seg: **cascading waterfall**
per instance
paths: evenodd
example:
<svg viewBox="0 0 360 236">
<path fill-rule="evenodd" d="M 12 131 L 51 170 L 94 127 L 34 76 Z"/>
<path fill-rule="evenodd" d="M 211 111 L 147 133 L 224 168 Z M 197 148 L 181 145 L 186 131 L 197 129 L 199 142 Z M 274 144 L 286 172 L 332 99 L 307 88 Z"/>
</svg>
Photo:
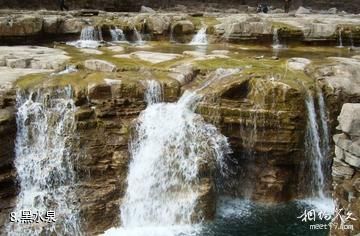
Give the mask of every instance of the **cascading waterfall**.
<svg viewBox="0 0 360 236">
<path fill-rule="evenodd" d="M 314 99 L 310 93 L 305 101 L 308 114 L 308 121 L 306 133 L 306 150 L 310 159 L 312 163 L 313 173 L 312 193 L 314 197 L 325 198 L 325 195 L 323 189 L 325 183 L 323 170 L 323 166 L 324 158 L 323 153 L 321 149 L 321 145 L 319 129 L 317 122 L 317 116 L 315 108 Z"/>
<path fill-rule="evenodd" d="M 284 44 L 283 46 L 280 42 L 278 30 L 276 27 L 273 31 L 273 41 L 272 48 L 275 49 L 280 49 L 284 48 Z"/>
<path fill-rule="evenodd" d="M 162 102 L 163 101 L 163 97 L 162 94 L 163 94 L 161 85 L 158 81 L 154 80 L 145 80 L 144 83 L 146 87 L 145 98 L 145 100 L 149 105 Z"/>
<path fill-rule="evenodd" d="M 311 163 L 312 171 L 312 195 L 313 199 L 321 204 L 321 201 L 326 202 L 331 202 L 331 199 L 325 194 L 324 190 L 327 184 L 326 181 L 326 175 L 325 171 L 327 170 L 327 158 L 330 150 L 329 141 L 329 131 L 327 114 L 325 102 L 322 91 L 318 87 L 317 93 L 319 114 L 316 111 L 314 98 L 309 91 L 305 102 L 308 114 L 308 116 L 305 147 L 307 156 Z M 318 114 L 320 115 L 320 119 L 318 119 Z M 317 123 L 320 122 L 320 125 Z"/>
<path fill-rule="evenodd" d="M 80 37 L 80 40 L 73 42 L 66 43 L 69 45 L 74 46 L 78 48 L 98 48 L 100 45 L 100 41 L 102 41 L 103 40 L 101 28 L 99 27 L 89 26 L 87 26 L 82 29 Z"/>
<path fill-rule="evenodd" d="M 76 198 L 74 195 L 75 175 L 73 166 L 74 156 L 72 148 L 76 141 L 74 134 L 75 128 L 75 106 L 74 102 L 71 98 L 71 89 L 67 88 L 63 90 L 51 91 L 39 90 L 29 94 L 24 92 L 18 92 L 17 99 L 17 124 L 16 153 L 15 166 L 17 171 L 20 190 L 14 211 L 18 218 L 23 210 L 30 210 L 33 214 L 38 212 L 41 216 L 45 215 L 47 211 L 54 211 L 56 222 L 23 224 L 15 222 L 8 225 L 7 231 L 9 235 L 82 235 L 79 227 L 78 206 L 74 203 Z"/>
<path fill-rule="evenodd" d="M 136 28 L 135 26 L 133 30 L 136 43 L 136 44 L 141 45 L 145 44 L 145 42 L 144 42 L 140 33 Z"/>
<path fill-rule="evenodd" d="M 339 34 L 338 32 L 339 36 L 339 44 L 338 48 L 343 48 L 344 47 L 343 44 L 342 33 L 342 29 L 339 29 Z"/>
<path fill-rule="evenodd" d="M 171 26 L 170 33 L 170 42 L 172 43 L 176 43 L 176 41 L 174 35 L 174 28 L 175 27 Z"/>
<path fill-rule="evenodd" d="M 190 41 L 189 45 L 208 45 L 208 43 L 206 31 L 207 31 L 207 27 L 202 27 L 193 38 L 191 42 Z"/>
<path fill-rule="evenodd" d="M 105 235 L 177 235 L 182 233 L 187 235 L 195 229 L 191 225 L 195 219 L 201 220 L 201 212 L 198 217 L 195 211 L 201 190 L 199 168 L 205 164 L 216 166 L 222 174 L 227 169 L 223 158 L 231 151 L 227 142 L 227 138 L 220 133 L 214 126 L 206 123 L 201 116 L 194 112 L 197 104 L 202 98 L 198 91 L 205 88 L 213 81 L 237 72 L 239 70 L 218 70 L 212 79 L 197 91 L 192 92 L 186 91 L 177 103 L 154 103 L 160 96 L 158 86 L 153 82 L 148 82 L 148 88 L 155 88 L 150 90 L 146 96 L 149 105 L 139 116 L 136 127 L 136 132 L 131 141 L 130 150 L 132 160 L 129 167 L 128 186 L 125 197 L 120 209 L 121 213 L 122 228 L 108 230 Z"/>
<path fill-rule="evenodd" d="M 123 30 L 119 28 L 115 27 L 114 29 L 110 29 L 110 32 L 112 39 L 113 42 L 122 42 L 126 41 L 126 40 Z"/>
</svg>

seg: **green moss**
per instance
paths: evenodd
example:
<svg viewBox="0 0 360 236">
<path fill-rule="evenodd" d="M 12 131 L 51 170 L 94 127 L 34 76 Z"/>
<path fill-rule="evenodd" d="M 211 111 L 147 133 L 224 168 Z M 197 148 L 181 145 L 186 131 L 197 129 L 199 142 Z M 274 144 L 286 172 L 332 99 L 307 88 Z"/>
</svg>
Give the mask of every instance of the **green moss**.
<svg viewBox="0 0 360 236">
<path fill-rule="evenodd" d="M 190 20 L 194 24 L 195 28 L 199 30 L 201 28 L 205 25 L 208 27 L 208 33 L 212 33 L 212 30 L 215 25 L 220 24 L 220 22 L 214 17 L 191 17 Z"/>
<path fill-rule="evenodd" d="M 278 33 L 279 37 L 286 38 L 298 38 L 300 39 L 304 37 L 302 30 L 295 26 L 290 25 L 282 22 L 272 22 L 272 28 L 274 29 L 278 29 Z"/>
<path fill-rule="evenodd" d="M 15 83 L 16 87 L 18 87 L 22 89 L 35 88 L 42 84 L 46 81 L 48 77 L 48 73 L 41 73 L 37 74 L 32 74 L 24 76 L 23 76 L 16 81 Z"/>
</svg>

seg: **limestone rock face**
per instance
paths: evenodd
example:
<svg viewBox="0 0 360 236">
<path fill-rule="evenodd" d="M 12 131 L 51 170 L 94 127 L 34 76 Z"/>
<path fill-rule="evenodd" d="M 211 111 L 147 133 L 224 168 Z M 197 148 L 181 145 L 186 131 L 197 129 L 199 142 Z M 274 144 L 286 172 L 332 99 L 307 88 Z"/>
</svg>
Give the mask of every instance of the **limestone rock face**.
<svg viewBox="0 0 360 236">
<path fill-rule="evenodd" d="M 306 192 L 299 190 L 301 175 L 301 163 L 304 158 L 304 144 L 303 139 L 306 122 L 303 92 L 299 89 L 282 82 L 256 78 L 233 78 L 234 80 L 220 82 L 204 93 L 211 98 L 199 106 L 198 111 L 210 122 L 216 124 L 229 139 L 231 147 L 234 153 L 232 157 L 237 161 L 230 161 L 234 174 L 226 183 L 231 186 L 227 189 L 226 194 L 249 198 L 257 201 L 270 203 L 286 201 L 303 196 Z M 221 98 L 213 100 L 217 95 Z"/>
<path fill-rule="evenodd" d="M 339 117 L 338 118 L 339 123 L 339 127 L 337 127 L 345 133 L 349 135 L 353 138 L 357 138 L 360 137 L 360 119 L 356 119 L 356 117 L 360 117 L 360 104 L 354 104 L 346 103 L 348 104 L 344 104 L 341 112 Z"/>
<path fill-rule="evenodd" d="M 21 15 L 23 16 L 15 17 L 1 17 L 0 20 L 0 35 L 3 36 L 19 36 L 34 35 L 38 33 L 42 30 L 43 23 L 42 18 L 32 15 Z"/>
<path fill-rule="evenodd" d="M 251 37 L 263 36 L 272 34 L 272 26 L 270 22 L 258 17 L 242 16 L 240 17 L 235 15 L 227 18 L 221 19 L 221 24 L 215 26 L 215 33 L 219 35 L 224 35 L 226 39 L 231 39 Z"/>
<path fill-rule="evenodd" d="M 113 64 L 109 62 L 101 60 L 91 59 L 93 60 L 86 60 L 84 64 L 85 68 L 96 71 L 107 72 L 113 72 L 116 70 L 116 66 Z"/>
<path fill-rule="evenodd" d="M 339 209 L 346 209 L 345 211 L 352 213 L 357 219 L 360 214 L 360 190 L 359 186 L 360 178 L 360 140 L 358 135 L 360 132 L 360 127 L 359 125 L 360 117 L 358 113 L 360 106 L 359 102 L 352 104 L 348 103 L 344 104 L 340 115 L 338 118 L 340 124 L 338 128 L 342 133 L 334 136 L 335 148 L 335 157 L 332 169 L 334 192 L 334 198 Z M 349 225 L 353 225 L 354 228 L 352 232 L 360 232 L 360 224 L 358 220 L 351 220 L 345 224 Z M 350 235 L 350 231 L 332 228 L 332 235 Z M 336 223 L 341 223 L 338 218 Z"/>
<path fill-rule="evenodd" d="M 79 145 L 75 151 L 78 155 L 77 167 L 76 171 L 80 181 L 77 191 L 78 200 L 80 201 L 80 213 L 83 220 L 83 227 L 89 235 L 95 235 L 100 234 L 111 227 L 116 226 L 121 222 L 119 209 L 121 202 L 126 190 L 126 181 L 130 159 L 130 155 L 128 151 L 128 146 L 135 120 L 146 106 L 144 98 L 145 87 L 140 80 L 133 80 L 131 76 L 121 75 L 121 78 L 108 79 L 106 75 L 103 75 L 104 81 L 89 82 L 86 86 L 80 88 L 76 88 L 76 103 L 78 107 L 76 114 L 76 123 Z M 165 101 L 172 101 L 178 99 L 173 97 L 173 90 L 179 90 L 179 83 L 173 83 L 170 81 L 161 81 L 164 91 L 164 97 Z M 148 79 L 145 73 L 143 80 Z"/>
<path fill-rule="evenodd" d="M 0 153 L 0 223 L 0 232 L 4 231 L 3 230 L 4 224 L 8 219 L 9 214 L 15 202 L 15 198 L 17 190 L 16 187 L 16 175 L 15 170 L 12 163 L 15 157 L 15 145 L 16 129 L 15 108 L 14 110 L 15 102 L 15 92 L 11 86 L 5 86 L 0 83 Z"/>
<path fill-rule="evenodd" d="M 355 102 L 359 101 L 360 95 L 360 60 L 355 57 L 353 58 L 333 57 L 329 58 L 332 62 L 318 68 L 316 68 L 315 72 L 312 72 L 317 79 L 327 84 L 331 89 L 333 95 L 338 102 L 338 104 L 342 104 L 349 102 Z M 336 110 L 336 114 L 338 115 L 341 109 L 341 105 Z"/>
</svg>

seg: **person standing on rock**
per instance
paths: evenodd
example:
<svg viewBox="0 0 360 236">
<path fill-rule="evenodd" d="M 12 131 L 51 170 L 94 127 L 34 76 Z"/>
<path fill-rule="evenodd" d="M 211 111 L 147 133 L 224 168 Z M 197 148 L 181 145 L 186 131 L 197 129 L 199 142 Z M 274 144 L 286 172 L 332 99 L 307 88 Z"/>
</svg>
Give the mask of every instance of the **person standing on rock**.
<svg viewBox="0 0 360 236">
<path fill-rule="evenodd" d="M 69 9 L 65 4 L 65 0 L 58 0 L 59 2 L 61 12 L 62 10 L 63 12 L 65 8 L 65 10 L 69 10 Z"/>
<path fill-rule="evenodd" d="M 284 3 L 284 7 L 285 13 L 288 13 L 290 8 L 291 0 L 284 0 L 285 2 Z"/>
</svg>

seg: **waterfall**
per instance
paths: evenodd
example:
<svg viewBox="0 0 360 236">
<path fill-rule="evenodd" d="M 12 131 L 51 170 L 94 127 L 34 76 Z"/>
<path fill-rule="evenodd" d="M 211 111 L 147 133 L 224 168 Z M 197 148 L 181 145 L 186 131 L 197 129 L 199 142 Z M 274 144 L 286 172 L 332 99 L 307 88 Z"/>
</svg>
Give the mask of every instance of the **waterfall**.
<svg viewBox="0 0 360 236">
<path fill-rule="evenodd" d="M 82 29 L 80 37 L 80 40 L 73 42 L 69 42 L 66 44 L 80 48 L 98 48 L 100 45 L 100 41 L 104 40 L 103 39 L 102 34 L 101 27 L 87 26 Z"/>
<path fill-rule="evenodd" d="M 11 235 L 82 235 L 79 228 L 78 207 L 74 204 L 76 197 L 74 194 L 75 176 L 73 164 L 74 156 L 72 148 L 76 141 L 74 133 L 75 129 L 75 106 L 74 102 L 71 98 L 71 88 L 62 90 L 50 91 L 39 90 L 28 94 L 24 92 L 18 92 L 17 97 L 17 125 L 16 152 L 15 165 L 18 176 L 18 181 L 20 185 L 20 192 L 17 198 L 16 206 L 13 211 L 19 220 L 22 210 L 30 210 L 32 214 L 38 213 L 43 216 L 49 211 L 54 211 L 56 223 L 33 223 L 27 224 L 14 222 L 8 225 L 7 232 Z"/>
<path fill-rule="evenodd" d="M 114 29 L 110 29 L 110 32 L 112 39 L 113 42 L 119 42 L 126 41 L 126 40 L 123 30 L 116 27 Z"/>
<path fill-rule="evenodd" d="M 311 162 L 313 171 L 312 188 L 312 193 L 313 197 L 322 199 L 326 199 L 327 197 L 324 192 L 324 188 L 326 187 L 325 176 L 325 172 L 327 165 L 327 157 L 329 153 L 330 149 L 329 140 L 329 135 L 328 119 L 326 107 L 324 97 L 322 91 L 318 88 L 317 92 L 318 100 L 318 107 L 319 111 L 320 119 L 318 119 L 315 107 L 314 97 L 309 92 L 306 101 L 306 106 L 308 114 L 308 121 L 306 133 L 306 139 L 305 146 L 308 158 Z M 320 122 L 320 125 L 317 123 Z"/>
<path fill-rule="evenodd" d="M 202 27 L 193 38 L 191 42 L 190 41 L 189 45 L 207 45 L 208 43 L 206 31 L 207 31 L 207 27 Z"/>
<path fill-rule="evenodd" d="M 170 42 L 172 43 L 176 43 L 176 41 L 174 35 L 174 28 L 175 27 L 171 26 L 170 33 Z"/>
<path fill-rule="evenodd" d="M 161 102 L 163 99 L 162 93 L 162 89 L 161 85 L 158 81 L 154 80 L 145 80 L 144 83 L 146 87 L 145 98 L 145 100 L 149 105 Z"/>
<path fill-rule="evenodd" d="M 342 29 L 339 29 L 339 44 L 338 48 L 343 48 L 344 47 L 343 44 L 342 33 Z"/>
<path fill-rule="evenodd" d="M 198 92 L 206 87 L 206 84 L 194 92 L 185 91 L 177 103 L 149 103 L 148 107 L 140 115 L 137 121 L 135 134 L 132 138 L 130 145 L 131 161 L 127 181 L 128 185 L 126 193 L 120 209 L 121 215 L 122 228 L 108 230 L 105 235 L 179 235 L 189 235 L 188 230 L 195 230 L 191 225 L 194 221 L 201 221 L 201 211 L 195 212 L 202 189 L 201 182 L 202 178 L 199 174 L 201 168 L 208 165 L 213 166 L 221 173 L 225 173 L 224 157 L 231 151 L 226 138 L 212 124 L 207 124 L 201 116 L 195 113 L 197 103 L 203 98 Z M 156 101 L 162 91 L 150 81 L 148 88 L 155 88 L 147 94 L 147 101 Z M 209 81 L 223 78 L 232 73 L 226 70 L 219 70 Z"/>
<path fill-rule="evenodd" d="M 278 34 L 278 30 L 276 27 L 273 32 L 273 41 L 272 48 L 275 49 L 280 49 L 284 47 L 280 42 L 279 36 Z"/>
<path fill-rule="evenodd" d="M 140 33 L 136 28 L 135 26 L 134 29 L 134 35 L 136 43 L 136 44 L 141 45 L 145 44 L 145 42 L 144 42 Z"/>
</svg>

